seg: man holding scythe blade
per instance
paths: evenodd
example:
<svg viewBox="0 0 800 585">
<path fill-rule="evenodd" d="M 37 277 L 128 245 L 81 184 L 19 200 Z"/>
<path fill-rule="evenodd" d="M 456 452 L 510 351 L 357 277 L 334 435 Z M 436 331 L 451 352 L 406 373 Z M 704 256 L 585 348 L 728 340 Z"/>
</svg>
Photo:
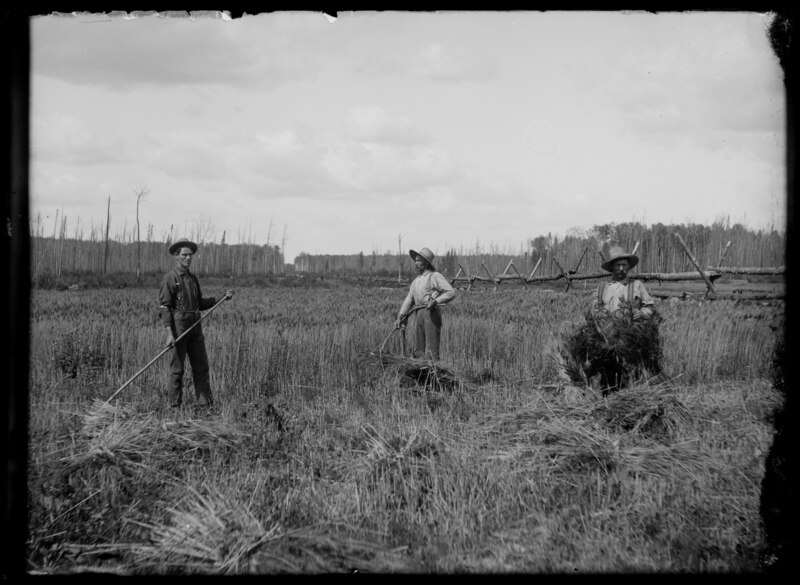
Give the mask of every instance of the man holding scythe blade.
<svg viewBox="0 0 800 585">
<path fill-rule="evenodd" d="M 182 404 L 184 365 L 187 354 L 191 365 L 196 398 L 199 404 L 211 407 L 214 403 L 209 378 L 209 367 L 201 321 L 201 312 L 217 305 L 216 297 L 203 297 L 197 276 L 190 272 L 190 268 L 193 256 L 197 251 L 197 244 L 183 237 L 169 246 L 169 253 L 175 258 L 176 266 L 164 276 L 161 283 L 159 295 L 161 305 L 159 314 L 163 324 L 167 331 L 166 347 L 173 346 L 169 370 L 168 393 L 170 406 L 177 407 Z M 233 295 L 233 290 L 228 289 L 223 300 L 230 300 Z M 176 339 L 188 331 L 187 335 L 175 344 Z"/>
<path fill-rule="evenodd" d="M 418 252 L 412 249 L 408 252 L 414 261 L 417 276 L 412 282 L 408 293 L 401 307 L 394 325 L 396 329 L 402 327 L 411 312 L 416 312 L 415 329 L 416 347 L 414 353 L 415 358 L 427 358 L 433 360 L 440 360 L 440 343 L 442 324 L 442 318 L 439 306 L 450 302 L 455 296 L 455 291 L 447 279 L 440 273 L 436 271 L 432 263 L 434 256 L 433 252 L 427 248 L 423 248 Z"/>
</svg>

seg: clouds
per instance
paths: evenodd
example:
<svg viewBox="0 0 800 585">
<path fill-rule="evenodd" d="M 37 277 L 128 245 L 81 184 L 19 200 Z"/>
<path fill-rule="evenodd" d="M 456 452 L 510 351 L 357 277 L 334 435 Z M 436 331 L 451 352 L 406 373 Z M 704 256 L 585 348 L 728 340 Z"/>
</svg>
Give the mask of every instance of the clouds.
<svg viewBox="0 0 800 585">
<path fill-rule="evenodd" d="M 330 146 L 323 160 L 323 164 L 333 180 L 343 191 L 373 192 L 402 194 L 445 182 L 452 173 L 452 167 L 446 154 L 434 148 L 419 146 L 409 147 L 376 143 L 358 142 L 346 142 Z"/>
<path fill-rule="evenodd" d="M 627 50 L 619 53 L 616 65 L 607 69 L 611 76 L 607 81 L 611 92 L 606 96 L 615 100 L 617 113 L 631 134 L 664 141 L 688 139 L 714 147 L 731 138 L 728 134 L 740 132 L 782 133 L 785 127 L 783 117 L 775 114 L 783 110 L 781 75 L 777 60 L 768 47 L 765 22 L 746 13 L 730 13 L 721 18 L 716 14 L 685 14 L 675 13 L 652 18 L 652 26 L 645 29 L 651 37 L 635 51 Z M 596 86 L 593 92 L 599 97 L 606 87 Z"/>
<path fill-rule="evenodd" d="M 411 75 L 440 82 L 467 82 L 471 81 L 490 82 L 496 73 L 496 67 L 493 63 L 466 47 L 457 45 L 448 47 L 438 42 L 433 42 L 420 47 L 409 69 Z"/>
<path fill-rule="evenodd" d="M 49 114 L 32 120 L 32 146 L 33 154 L 36 158 L 47 159 L 70 165 L 98 165 L 125 161 L 128 157 L 126 144 L 121 138 L 97 132 L 88 127 L 80 120 L 70 116 L 60 116 L 56 114 Z"/>
<path fill-rule="evenodd" d="M 377 105 L 363 106 L 353 107 L 345 124 L 345 133 L 341 141 L 329 145 L 323 157 L 322 164 L 335 184 L 345 193 L 350 192 L 405 194 L 442 184 L 454 176 L 454 167 L 447 153 L 431 144 L 424 132 L 412 125 L 408 118 L 401 116 L 392 116 Z"/>
<path fill-rule="evenodd" d="M 41 75 L 46 75 L 74 84 L 111 88 L 121 91 L 140 86 L 218 85 L 222 86 L 274 88 L 291 81 L 313 78 L 324 66 L 324 59 L 317 59 L 320 38 L 336 39 L 319 34 L 324 27 L 329 26 L 323 15 L 313 13 L 279 14 L 266 17 L 255 16 L 233 20 L 206 17 L 202 18 L 163 17 L 152 14 L 129 18 L 90 14 L 38 17 L 32 20 L 33 53 L 31 66 Z"/>
<path fill-rule="evenodd" d="M 373 104 L 365 106 L 357 105 L 351 109 L 349 117 L 346 122 L 346 132 L 352 139 L 367 142 L 414 146 L 429 142 L 428 136 L 420 128 L 414 127 L 411 121 L 405 116 L 391 116 L 381 107 Z"/>
<path fill-rule="evenodd" d="M 674 14 L 531 12 L 467 13 L 343 13 L 332 23 L 321 14 L 280 12 L 232 20 L 92 15 L 35 19 L 32 25 L 32 199 L 38 208 L 63 206 L 68 217 L 90 213 L 100 223 L 108 194 L 133 209 L 132 189 L 145 184 L 152 195 L 142 214 L 161 234 L 164 222 L 191 221 L 191 213 L 203 213 L 231 235 L 252 222 L 289 226 L 290 255 L 302 250 L 332 253 L 395 247 L 398 233 L 422 246 L 434 232 L 440 244 L 511 242 L 572 227 L 627 220 L 646 211 L 649 221 L 711 220 L 723 214 L 758 222 L 775 218 L 775 198 L 784 190 L 785 110 L 780 72 L 763 33 L 768 19 L 752 13 Z"/>
<path fill-rule="evenodd" d="M 367 55 L 359 59 L 357 69 L 360 74 L 369 77 L 400 77 L 419 82 L 427 82 L 439 84 L 480 84 L 491 83 L 499 73 L 500 62 L 487 51 L 482 50 L 486 41 L 482 31 L 487 22 L 480 13 L 461 13 L 457 17 L 467 33 L 454 35 L 450 23 L 453 16 L 443 13 L 396 13 L 380 22 L 381 37 Z M 360 30 L 363 26 L 376 25 L 376 18 L 356 14 L 343 21 L 344 27 L 350 30 Z"/>
</svg>

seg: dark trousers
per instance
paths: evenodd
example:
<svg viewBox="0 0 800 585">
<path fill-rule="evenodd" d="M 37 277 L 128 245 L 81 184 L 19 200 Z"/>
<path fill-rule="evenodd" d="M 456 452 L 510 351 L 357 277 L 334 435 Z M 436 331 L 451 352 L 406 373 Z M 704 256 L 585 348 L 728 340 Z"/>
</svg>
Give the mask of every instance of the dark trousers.
<svg viewBox="0 0 800 585">
<path fill-rule="evenodd" d="M 415 338 L 416 344 L 414 354 L 414 358 L 422 358 L 436 360 L 440 360 L 440 344 L 442 324 L 442 317 L 439 308 L 435 306 L 431 310 L 423 309 L 416 312 L 415 319 Z"/>
<path fill-rule="evenodd" d="M 196 398 L 199 403 L 204 402 L 209 405 L 214 404 L 210 385 L 208 360 L 202 328 L 202 324 L 198 324 L 180 341 L 176 344 L 171 354 L 171 359 L 169 368 L 168 389 L 170 404 L 176 407 L 182 403 L 183 393 L 184 366 L 187 355 L 191 366 Z M 196 322 L 200 314 L 179 314 L 175 313 L 175 338 L 179 336 Z"/>
</svg>

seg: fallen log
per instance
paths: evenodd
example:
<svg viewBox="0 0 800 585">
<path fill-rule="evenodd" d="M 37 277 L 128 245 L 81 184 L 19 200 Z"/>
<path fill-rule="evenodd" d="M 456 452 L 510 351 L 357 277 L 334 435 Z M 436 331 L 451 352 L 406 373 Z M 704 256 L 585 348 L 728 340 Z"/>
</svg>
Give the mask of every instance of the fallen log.
<svg viewBox="0 0 800 585">
<path fill-rule="evenodd" d="M 656 298 L 664 300 L 672 299 L 687 300 L 694 300 L 698 299 L 709 300 L 732 300 L 751 301 L 774 300 L 782 300 L 786 298 L 785 293 L 734 293 L 720 292 L 708 294 L 704 292 L 695 292 L 691 293 L 685 292 L 676 292 L 664 293 L 657 291 L 649 291 L 650 296 Z"/>
<path fill-rule="evenodd" d="M 630 278 L 646 281 L 678 281 L 693 280 L 714 281 L 721 277 L 721 274 L 708 271 L 703 273 L 693 272 L 665 273 L 649 273 L 631 274 Z"/>
<path fill-rule="evenodd" d="M 713 281 L 720 278 L 721 274 L 710 272 L 706 272 L 702 275 L 693 271 L 691 272 L 669 273 L 629 273 L 630 279 L 645 281 L 663 281 L 667 282 L 672 281 L 701 280 L 705 280 L 706 277 Z M 610 274 L 606 272 L 602 273 L 584 274 L 571 275 L 570 280 L 586 280 L 610 278 Z M 554 279 L 561 278 L 561 274 L 549 278 Z"/>
<path fill-rule="evenodd" d="M 702 275 L 697 272 L 666 273 L 631 273 L 630 278 L 643 281 L 662 281 L 666 282 L 679 281 L 704 280 L 707 278 L 714 281 L 721 277 L 723 274 L 707 271 Z M 518 276 L 510 275 L 500 275 L 493 278 L 477 275 L 466 277 L 457 277 L 451 280 L 451 282 L 462 281 L 481 281 L 497 283 L 497 281 L 512 280 L 521 280 Z M 610 274 L 606 271 L 601 273 L 579 274 L 569 275 L 569 280 L 573 281 L 580 280 L 588 280 L 605 279 L 610 278 Z M 564 278 L 563 274 L 551 275 L 534 277 L 525 279 L 526 283 L 556 281 Z"/>
<path fill-rule="evenodd" d="M 490 277 L 477 275 L 472 275 L 468 277 L 457 277 L 452 279 L 451 282 L 462 281 L 466 281 L 470 282 L 477 281 L 483 281 L 496 283 L 495 279 Z"/>
<path fill-rule="evenodd" d="M 786 270 L 785 266 L 773 267 L 721 267 L 708 267 L 706 270 L 718 272 L 722 274 L 734 274 L 757 275 L 778 275 L 785 274 Z"/>
<path fill-rule="evenodd" d="M 782 300 L 786 298 L 785 293 L 726 293 L 718 292 L 712 295 L 708 295 L 708 299 L 742 300 L 743 301 L 776 300 Z"/>
</svg>

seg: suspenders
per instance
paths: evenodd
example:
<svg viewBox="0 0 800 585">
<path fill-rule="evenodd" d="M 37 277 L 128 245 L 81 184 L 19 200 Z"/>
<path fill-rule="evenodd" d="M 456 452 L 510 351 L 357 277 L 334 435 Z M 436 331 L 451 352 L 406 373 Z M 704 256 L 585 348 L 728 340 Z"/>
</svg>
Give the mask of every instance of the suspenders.
<svg viewBox="0 0 800 585">
<path fill-rule="evenodd" d="M 185 312 L 185 304 L 186 300 L 185 298 L 187 291 L 184 290 L 183 283 L 181 278 L 177 271 L 173 270 L 172 273 L 174 277 L 176 289 L 175 305 L 175 312 Z M 199 311 L 199 305 L 200 301 L 199 296 L 199 288 L 193 275 L 188 275 L 191 282 L 188 286 L 193 286 L 198 306 L 197 311 L 189 311 L 191 312 L 195 312 Z"/>
<path fill-rule="evenodd" d="M 603 282 L 598 288 L 598 295 L 597 300 L 599 306 L 603 306 L 603 298 L 607 283 Z M 634 287 L 635 281 L 631 280 L 627 286 L 627 299 L 632 303 L 634 299 Z"/>
</svg>

